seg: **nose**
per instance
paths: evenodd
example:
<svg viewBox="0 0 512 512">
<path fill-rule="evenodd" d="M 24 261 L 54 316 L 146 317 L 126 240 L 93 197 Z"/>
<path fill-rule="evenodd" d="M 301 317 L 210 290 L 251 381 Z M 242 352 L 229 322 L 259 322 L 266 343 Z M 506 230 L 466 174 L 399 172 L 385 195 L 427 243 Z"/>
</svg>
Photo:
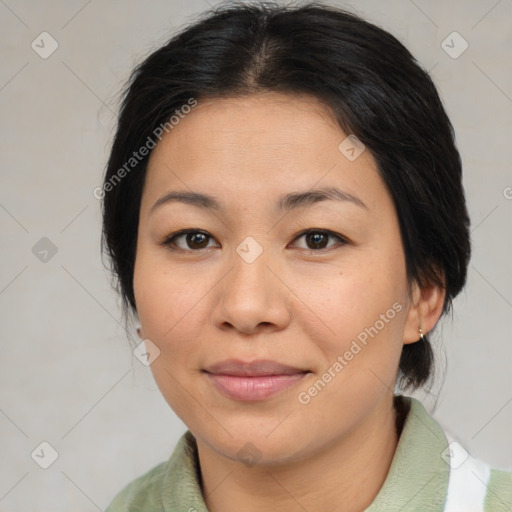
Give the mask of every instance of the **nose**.
<svg viewBox="0 0 512 512">
<path fill-rule="evenodd" d="M 244 258 L 243 252 L 234 252 L 228 263 L 230 270 L 215 289 L 216 296 L 214 301 L 216 305 L 213 311 L 213 320 L 215 325 L 222 330 L 235 330 L 245 334 L 254 334 L 260 331 L 271 332 L 285 328 L 289 323 L 292 315 L 291 310 L 293 295 L 284 283 L 286 281 L 280 273 L 275 259 L 264 250 L 256 259 Z"/>
</svg>

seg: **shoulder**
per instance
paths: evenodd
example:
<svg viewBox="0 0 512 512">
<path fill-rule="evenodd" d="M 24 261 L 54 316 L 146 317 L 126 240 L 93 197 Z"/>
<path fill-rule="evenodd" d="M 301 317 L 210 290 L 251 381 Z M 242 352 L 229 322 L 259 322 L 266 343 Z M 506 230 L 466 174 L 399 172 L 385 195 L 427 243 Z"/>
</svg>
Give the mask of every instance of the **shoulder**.
<svg viewBox="0 0 512 512">
<path fill-rule="evenodd" d="M 512 470 L 507 470 L 495 468 L 491 468 L 485 501 L 484 512 L 508 512 L 512 510 Z"/>
<path fill-rule="evenodd" d="M 163 506 L 161 499 L 161 490 L 166 470 L 167 460 L 157 465 L 125 486 L 115 497 L 104 512 L 133 512 L 151 510 L 161 510 Z"/>
<path fill-rule="evenodd" d="M 195 510 L 199 512 L 207 512 L 201 492 L 196 439 L 188 429 L 178 441 L 169 459 L 157 465 L 130 483 L 119 492 L 104 512 L 152 512 L 182 510 L 184 502 L 188 504 L 187 510 Z"/>
<path fill-rule="evenodd" d="M 410 406 L 391 469 L 393 481 L 398 481 L 400 485 L 395 485 L 392 490 L 401 498 L 406 488 L 418 504 L 422 507 L 417 510 L 437 510 L 445 512 L 512 512 L 512 468 L 498 468 L 477 457 L 444 425 L 426 410 L 421 402 L 411 397 L 403 397 Z M 436 490 L 428 497 L 430 503 L 420 501 L 427 493 L 418 493 L 418 489 L 426 488 L 436 476 Z M 392 492 L 384 486 L 382 493 Z M 432 503 L 433 498 L 439 500 Z M 409 494 L 404 498 L 409 500 Z"/>
<path fill-rule="evenodd" d="M 450 466 L 448 493 L 445 512 L 449 512 L 461 510 L 473 510 L 477 512 L 512 512 L 512 469 L 497 468 L 492 466 L 485 461 L 476 457 L 459 443 L 451 432 L 445 428 L 444 433 L 448 442 L 447 451 L 447 461 Z"/>
</svg>

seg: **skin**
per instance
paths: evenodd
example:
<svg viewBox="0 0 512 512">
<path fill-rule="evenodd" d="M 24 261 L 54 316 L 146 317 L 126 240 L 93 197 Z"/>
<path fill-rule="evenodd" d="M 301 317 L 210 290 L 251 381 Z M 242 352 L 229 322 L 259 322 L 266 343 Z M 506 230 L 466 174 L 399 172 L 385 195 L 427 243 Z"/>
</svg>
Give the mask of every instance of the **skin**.
<svg viewBox="0 0 512 512">
<path fill-rule="evenodd" d="M 391 196 L 378 173 L 375 160 L 367 149 L 354 162 L 347 159 L 337 147 L 346 137 L 326 108 L 314 98 L 273 93 L 202 101 L 161 140 L 151 154 L 141 203 L 134 280 L 134 288 L 141 338 L 150 340 L 162 351 L 151 367 L 156 382 L 166 401 L 197 438 L 203 495 L 211 512 L 278 510 L 285 511 L 360 511 L 371 504 L 386 478 L 398 442 L 392 398 L 402 346 L 419 340 L 419 326 L 428 333 L 440 318 L 445 291 L 433 285 L 422 289 L 407 280 L 399 226 Z M 201 369 L 230 357 L 244 360 L 269 359 L 311 371 L 297 385 L 265 400 L 254 402 L 237 401 L 219 394 Z M 298 394 L 309 389 L 348 349 L 360 333 L 371 326 L 397 302 L 402 308 L 307 405 L 299 402 Z M 363 201 L 365 208 L 348 201 L 324 200 L 286 213 L 275 209 L 280 195 L 319 187 L 333 185 Z M 150 211 L 156 201 L 171 190 L 192 191 L 216 196 L 223 210 L 209 211 L 190 204 L 170 202 Z M 173 249 L 161 241 L 181 229 L 200 229 L 211 237 L 196 242 L 180 237 Z M 248 235 L 262 247 L 262 254 L 249 264 L 235 250 Z M 307 229 L 326 229 L 347 239 L 344 245 L 335 236 L 321 238 L 318 246 L 299 234 Z M 250 441 L 260 457 L 255 465 L 244 464 L 237 453 Z"/>
</svg>

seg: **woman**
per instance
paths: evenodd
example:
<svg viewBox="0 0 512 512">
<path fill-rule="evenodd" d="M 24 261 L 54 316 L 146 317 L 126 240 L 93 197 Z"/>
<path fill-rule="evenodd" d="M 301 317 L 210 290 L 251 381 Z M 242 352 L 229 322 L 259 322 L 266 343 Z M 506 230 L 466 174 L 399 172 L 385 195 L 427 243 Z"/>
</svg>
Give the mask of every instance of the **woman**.
<svg viewBox="0 0 512 512">
<path fill-rule="evenodd" d="M 498 511 L 512 508 L 512 471 L 498 470 L 475 458 L 441 428 L 418 400 L 394 392 L 423 387 L 433 375 L 433 354 L 428 336 L 464 285 L 470 253 L 469 222 L 462 184 L 461 164 L 450 123 L 432 81 L 395 37 L 347 12 L 319 4 L 288 7 L 268 3 L 228 5 L 211 11 L 138 65 L 127 88 L 103 186 L 104 242 L 127 314 L 134 313 L 140 322 L 138 356 L 145 358 L 166 401 L 188 427 L 170 458 L 122 489 L 107 511 L 310 511 Z"/>
</svg>

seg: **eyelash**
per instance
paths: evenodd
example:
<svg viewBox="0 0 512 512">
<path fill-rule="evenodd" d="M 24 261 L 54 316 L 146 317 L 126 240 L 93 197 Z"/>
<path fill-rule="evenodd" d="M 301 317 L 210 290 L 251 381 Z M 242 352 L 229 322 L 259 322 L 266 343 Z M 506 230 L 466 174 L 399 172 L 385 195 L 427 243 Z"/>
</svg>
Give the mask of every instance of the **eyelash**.
<svg viewBox="0 0 512 512">
<path fill-rule="evenodd" d="M 175 240 L 180 237 L 189 234 L 202 234 L 211 239 L 214 238 L 206 232 L 196 229 L 188 229 L 179 231 L 168 236 L 160 244 L 170 249 L 168 250 L 179 252 L 198 252 L 210 248 L 208 247 L 197 249 L 183 249 L 175 246 Z M 346 238 L 329 230 L 321 229 L 308 229 L 298 234 L 294 239 L 294 241 L 302 237 L 311 233 L 319 233 L 326 236 L 336 238 L 339 240 L 339 245 L 346 245 L 350 242 Z M 337 245 L 318 249 L 302 249 L 311 252 L 320 252 L 330 250 Z"/>
</svg>

